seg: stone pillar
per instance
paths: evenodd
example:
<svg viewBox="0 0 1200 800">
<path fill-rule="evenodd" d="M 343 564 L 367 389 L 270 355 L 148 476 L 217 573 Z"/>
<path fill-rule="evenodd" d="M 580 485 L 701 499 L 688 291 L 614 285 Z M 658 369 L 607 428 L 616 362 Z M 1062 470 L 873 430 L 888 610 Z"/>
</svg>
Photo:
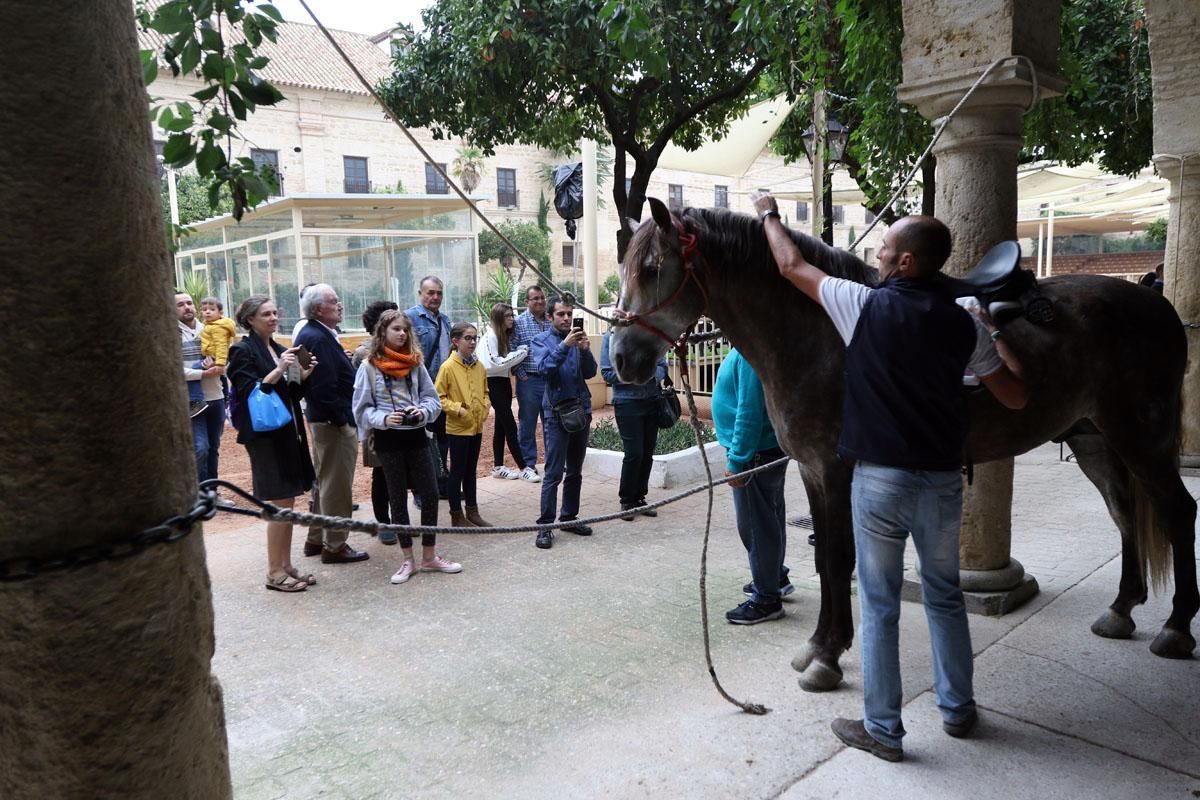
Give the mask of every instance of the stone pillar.
<svg viewBox="0 0 1200 800">
<path fill-rule="evenodd" d="M 983 0 L 968 4 L 947 0 L 905 0 L 903 7 L 905 34 L 902 50 L 905 82 L 898 88 L 898 98 L 917 107 L 924 116 L 938 125 L 995 59 L 1021 55 L 1033 62 L 1013 59 L 994 69 L 950 122 L 933 152 L 937 157 L 936 215 L 948 225 L 954 236 L 954 250 L 945 271 L 958 275 L 970 268 L 997 242 L 1016 238 L 1017 199 L 1016 172 L 1025 111 L 1037 101 L 1062 89 L 1053 71 L 1057 55 L 1060 10 L 1058 2 L 1034 3 L 1023 0 Z M 968 609 L 979 613 L 1002 614 L 1036 594 L 1037 584 L 1010 555 L 1013 460 L 976 465 L 973 484 L 965 488 L 961 546 L 963 590 L 968 593 Z"/>
<path fill-rule="evenodd" d="M 116 542 L 191 508 L 197 493 L 168 260 L 131 4 L 126 0 L 90 3 L 0 3 L 0 72 L 19 76 L 0 97 L 0 252 L 0 325 L 11 334 L 0 352 L 0 395 L 12 413 L 0 429 L 0 559 L 58 556 L 75 548 Z M 174 544 L 154 546 L 137 555 L 0 585 L 0 798 L 230 798 L 231 789 L 220 687 L 209 670 L 214 647 L 212 603 L 200 530 Z"/>
<path fill-rule="evenodd" d="M 1200 7 L 1192 0 L 1147 0 L 1146 9 L 1151 58 L 1154 107 L 1154 163 L 1159 173 L 1170 182 L 1168 232 L 1164 268 L 1164 292 L 1186 323 L 1200 323 L 1200 124 L 1200 50 L 1196 46 L 1196 36 L 1200 26 Z M 1184 376 L 1182 463 L 1193 468 L 1200 464 L 1200 329 L 1188 327 L 1189 363 Z"/>
</svg>

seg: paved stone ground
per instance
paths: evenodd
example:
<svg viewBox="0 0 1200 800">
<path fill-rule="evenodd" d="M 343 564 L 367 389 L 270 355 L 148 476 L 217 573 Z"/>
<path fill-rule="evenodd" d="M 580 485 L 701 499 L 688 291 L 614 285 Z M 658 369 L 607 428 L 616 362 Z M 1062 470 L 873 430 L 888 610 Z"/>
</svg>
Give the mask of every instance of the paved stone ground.
<svg viewBox="0 0 1200 800">
<path fill-rule="evenodd" d="M 1073 464 L 1059 463 L 1057 447 L 1044 447 L 1018 459 L 1013 553 L 1040 582 L 1043 591 L 1023 608 L 1001 619 L 971 617 L 979 702 L 984 710 L 979 738 L 959 742 L 943 735 L 931 697 L 928 637 L 920 608 L 906 603 L 902 623 L 907 763 L 893 766 L 841 746 L 827 728 L 834 716 L 859 716 L 861 698 L 856 648 L 845 656 L 846 687 L 815 696 L 801 691 L 787 662 L 815 625 L 817 598 L 810 551 L 796 528 L 789 560 L 798 588 L 782 621 L 750 627 L 728 626 L 722 613 L 742 600 L 739 587 L 749 579 L 726 488 L 717 491 L 708 580 L 715 668 L 730 693 L 773 708 L 765 718 L 744 715 L 718 697 L 704 668 L 697 583 L 705 504 L 703 494 L 665 510 L 658 519 L 604 525 L 589 539 L 562 533 L 551 551 L 535 550 L 531 535 L 444 536 L 438 549 L 466 566 L 461 575 L 420 575 L 401 587 L 388 584 L 401 552 L 357 533 L 351 539 L 373 555 L 366 564 L 325 566 L 297 555 L 297 562 L 317 573 L 320 585 L 296 596 L 265 591 L 262 522 L 228 516 L 209 524 L 206 543 L 214 590 L 217 640 L 214 668 L 224 687 L 232 770 L 237 798 L 433 798 L 483 793 L 497 797 L 816 798 L 902 795 L 929 797 L 1200 797 L 1200 663 L 1157 660 L 1146 648 L 1169 610 L 1169 597 L 1155 597 L 1135 615 L 1140 625 L 1133 642 L 1093 638 L 1087 626 L 1115 595 L 1120 541 L 1099 497 Z M 483 514 L 495 523 L 527 523 L 535 516 L 539 486 L 481 479 Z M 584 515 L 615 506 L 615 481 L 585 478 Z M 789 516 L 806 512 L 802 485 L 793 472 L 788 487 Z"/>
</svg>

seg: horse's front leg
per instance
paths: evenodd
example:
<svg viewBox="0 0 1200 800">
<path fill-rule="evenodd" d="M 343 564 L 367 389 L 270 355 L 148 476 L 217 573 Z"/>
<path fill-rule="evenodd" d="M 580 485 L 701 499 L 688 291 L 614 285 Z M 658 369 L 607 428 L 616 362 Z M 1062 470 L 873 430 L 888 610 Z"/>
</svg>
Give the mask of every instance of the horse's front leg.
<svg viewBox="0 0 1200 800">
<path fill-rule="evenodd" d="M 792 662 L 793 668 L 801 672 L 799 683 L 802 689 L 814 692 L 827 691 L 837 688 L 844 677 L 839 663 L 840 655 L 850 647 L 853 639 L 853 622 L 850 597 L 850 578 L 854 565 L 854 552 L 850 508 L 850 473 L 839 464 L 817 476 L 804 473 L 817 538 L 815 555 L 821 590 L 821 602 L 816 630 Z"/>
</svg>

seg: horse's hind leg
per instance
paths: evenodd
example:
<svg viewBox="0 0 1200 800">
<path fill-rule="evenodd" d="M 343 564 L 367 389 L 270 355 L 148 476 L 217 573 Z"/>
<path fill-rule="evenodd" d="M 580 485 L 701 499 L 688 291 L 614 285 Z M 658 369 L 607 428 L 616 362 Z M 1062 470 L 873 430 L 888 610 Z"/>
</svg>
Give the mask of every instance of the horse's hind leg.
<svg viewBox="0 0 1200 800">
<path fill-rule="evenodd" d="M 1099 433 L 1085 433 L 1068 437 L 1067 441 L 1081 469 L 1102 495 L 1111 516 L 1119 529 L 1122 541 L 1121 575 L 1117 597 L 1103 614 L 1093 622 L 1091 629 L 1094 634 L 1107 638 L 1129 638 L 1136 627 L 1131 615 L 1133 607 L 1145 602 L 1147 594 L 1137 547 L 1135 506 L 1132 475 Z"/>
<path fill-rule="evenodd" d="M 1155 655 L 1171 658 L 1190 658 L 1197 644 L 1190 630 L 1191 622 L 1200 608 L 1195 559 L 1195 525 L 1197 505 L 1179 477 L 1177 454 L 1178 441 L 1173 430 L 1137 431 L 1128 426 L 1115 426 L 1107 438 L 1132 474 L 1135 501 L 1138 507 L 1137 538 L 1152 577 L 1165 582 L 1168 569 L 1173 573 L 1175 590 L 1172 601 L 1172 612 L 1150 648 Z"/>
</svg>

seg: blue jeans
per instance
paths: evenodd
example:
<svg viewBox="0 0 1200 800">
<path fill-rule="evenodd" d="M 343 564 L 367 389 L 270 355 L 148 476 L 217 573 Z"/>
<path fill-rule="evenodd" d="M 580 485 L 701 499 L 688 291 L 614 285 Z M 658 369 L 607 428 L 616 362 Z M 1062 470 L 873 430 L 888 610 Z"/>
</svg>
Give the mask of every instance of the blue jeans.
<svg viewBox="0 0 1200 800">
<path fill-rule="evenodd" d="M 733 487 L 733 501 L 738 531 L 749 558 L 753 590 L 752 601 L 762 604 L 773 604 L 781 601 L 780 588 L 788 584 L 788 569 L 784 563 L 786 550 L 786 526 L 784 488 L 786 476 L 787 463 L 752 476 L 743 487 Z M 757 453 L 751 464 L 751 469 L 783 456 L 782 450 Z"/>
<path fill-rule="evenodd" d="M 557 501 L 559 484 L 563 487 L 562 505 L 557 518 L 561 521 L 570 521 L 578 517 L 582 479 L 582 466 L 586 452 L 592 416 L 588 415 L 588 426 L 575 433 L 568 433 L 562 430 L 552 412 L 548 408 L 544 415 L 544 435 L 546 451 L 545 473 L 541 485 L 541 496 L 540 513 L 537 524 L 553 523 L 556 519 L 555 508 Z"/>
<path fill-rule="evenodd" d="M 653 465 L 653 458 L 658 430 L 657 421 L 658 399 L 643 399 L 622 402 L 614 404 L 616 422 L 622 441 L 624 452 L 619 487 L 619 501 L 623 508 L 638 506 L 644 504 L 648 490 L 648 484 Z"/>
<path fill-rule="evenodd" d="M 208 401 L 206 410 L 191 420 L 196 466 L 199 481 L 218 478 L 219 446 L 225 423 L 225 404 L 223 400 Z"/>
<path fill-rule="evenodd" d="M 541 376 L 531 376 L 523 381 L 518 378 L 516 382 L 516 391 L 518 402 L 518 440 L 524 462 L 529 466 L 535 466 L 537 462 L 537 450 L 536 433 L 538 417 L 543 416 L 543 426 L 549 417 L 542 411 L 542 403 L 546 384 Z"/>
<path fill-rule="evenodd" d="M 860 637 L 864 692 L 864 724 L 869 734 L 883 744 L 898 748 L 905 733 L 901 720 L 902 688 L 899 659 L 898 634 L 906 538 L 911 531 L 918 556 L 924 604 L 932 643 L 935 694 L 945 722 L 962 723 L 973 711 L 973 658 L 966 612 L 959 584 L 959 536 L 963 482 L 959 471 L 914 471 L 858 462 L 854 472 L 852 488 L 852 513 L 858 565 L 858 593 L 861 617 Z"/>
</svg>

